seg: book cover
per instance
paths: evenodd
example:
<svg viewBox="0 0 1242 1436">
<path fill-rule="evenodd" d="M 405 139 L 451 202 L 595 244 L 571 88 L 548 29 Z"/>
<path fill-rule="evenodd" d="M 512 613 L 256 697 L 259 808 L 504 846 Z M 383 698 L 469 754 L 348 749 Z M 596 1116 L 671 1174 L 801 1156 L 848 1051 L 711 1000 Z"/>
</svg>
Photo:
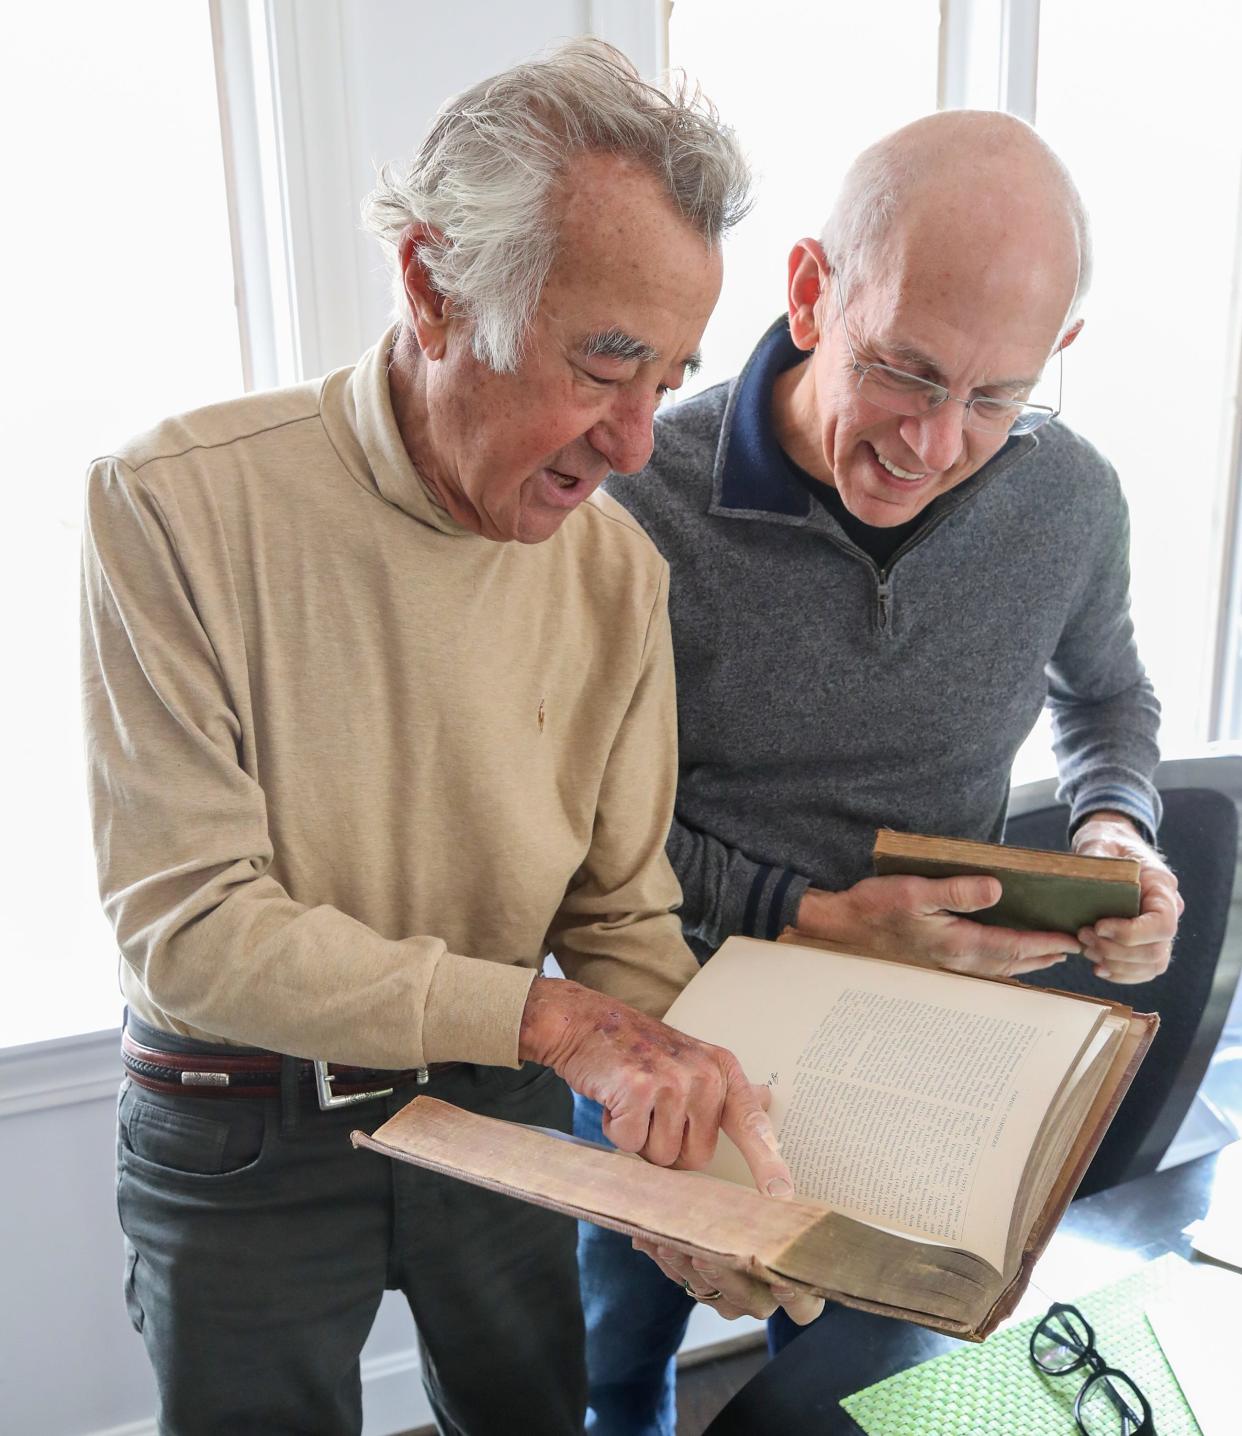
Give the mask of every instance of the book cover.
<svg viewBox="0 0 1242 1436">
<path fill-rule="evenodd" d="M 1137 860 L 1084 856 L 879 829 L 872 856 L 876 874 L 943 878 L 958 875 L 983 875 L 999 879 L 1003 894 L 995 906 L 967 914 L 972 921 L 1022 930 L 1075 933 L 1084 926 L 1092 926 L 1105 917 L 1136 917 L 1140 909 L 1139 864 Z"/>
</svg>

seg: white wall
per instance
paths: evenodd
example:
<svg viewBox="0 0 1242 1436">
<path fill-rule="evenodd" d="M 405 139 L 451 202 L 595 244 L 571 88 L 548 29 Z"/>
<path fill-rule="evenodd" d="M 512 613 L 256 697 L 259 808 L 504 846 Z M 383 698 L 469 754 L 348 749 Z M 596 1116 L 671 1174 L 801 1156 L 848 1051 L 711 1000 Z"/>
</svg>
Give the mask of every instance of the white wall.
<svg viewBox="0 0 1242 1436">
<path fill-rule="evenodd" d="M 409 153 L 442 98 L 564 36 L 589 30 L 623 41 L 641 67 L 651 74 L 658 51 L 654 4 L 643 0 L 455 0 L 451 5 L 401 0 L 317 0 L 316 6 L 273 0 L 290 159 L 289 196 L 303 333 L 302 360 L 308 374 L 350 361 L 386 324 L 387 291 L 377 253 L 358 229 L 358 202 L 371 185 L 375 164 Z M 114 1121 L 118 1034 L 114 1032 L 0 1051 L 0 1150 L 5 1154 L 0 1254 L 5 1299 L 0 1305 L 0 1431 L 22 1436 L 153 1436 L 155 1399 L 142 1342 L 129 1325 L 121 1293 L 122 1246 L 114 1199 Z M 363 1356 L 366 1436 L 384 1436 L 431 1420 L 418 1378 L 412 1323 L 402 1300 L 388 1294 Z M 701 1308 L 690 1341 L 699 1345 L 737 1335 L 740 1330 Z"/>
</svg>

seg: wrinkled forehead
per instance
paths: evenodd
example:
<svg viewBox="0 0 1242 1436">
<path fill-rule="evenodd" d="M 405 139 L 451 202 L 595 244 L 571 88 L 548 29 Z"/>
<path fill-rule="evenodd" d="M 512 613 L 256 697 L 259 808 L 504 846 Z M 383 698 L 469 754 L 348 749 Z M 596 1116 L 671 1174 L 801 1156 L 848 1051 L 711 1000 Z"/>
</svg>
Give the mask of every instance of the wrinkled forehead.
<svg viewBox="0 0 1242 1436">
<path fill-rule="evenodd" d="M 643 168 L 615 157 L 588 154 L 578 158 L 566 173 L 572 184 L 564 197 L 553 260 L 541 296 L 541 310 L 572 314 L 586 334 L 618 328 L 650 344 L 648 316 L 714 304 L 721 278 L 719 253 L 680 215 L 660 182 Z"/>
</svg>

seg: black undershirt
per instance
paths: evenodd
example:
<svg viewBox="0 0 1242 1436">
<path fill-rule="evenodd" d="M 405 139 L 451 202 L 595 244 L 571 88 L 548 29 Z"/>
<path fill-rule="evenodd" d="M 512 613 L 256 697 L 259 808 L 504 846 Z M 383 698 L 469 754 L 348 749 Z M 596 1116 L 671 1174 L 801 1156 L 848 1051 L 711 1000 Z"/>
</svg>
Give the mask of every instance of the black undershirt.
<svg viewBox="0 0 1242 1436">
<path fill-rule="evenodd" d="M 923 525 L 935 504 L 926 505 L 913 519 L 895 526 L 882 527 L 866 524 L 851 514 L 845 506 L 836 488 L 817 479 L 799 466 L 782 450 L 786 463 L 791 474 L 828 512 L 840 525 L 848 537 L 883 570 L 893 555 Z"/>
</svg>

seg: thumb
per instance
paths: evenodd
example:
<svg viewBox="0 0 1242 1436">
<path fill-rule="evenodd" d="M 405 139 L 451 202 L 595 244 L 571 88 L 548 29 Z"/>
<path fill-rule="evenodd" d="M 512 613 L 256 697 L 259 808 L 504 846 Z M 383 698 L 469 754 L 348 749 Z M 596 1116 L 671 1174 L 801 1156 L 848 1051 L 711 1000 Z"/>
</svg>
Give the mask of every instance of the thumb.
<svg viewBox="0 0 1242 1436">
<path fill-rule="evenodd" d="M 793 1197 L 794 1191 L 790 1170 L 780 1154 L 775 1132 L 754 1088 L 737 1067 L 736 1072 L 730 1072 L 720 1123 L 721 1130 L 730 1138 L 743 1156 L 759 1191 L 769 1196 L 786 1199 Z"/>
<path fill-rule="evenodd" d="M 938 910 L 957 912 L 971 912 L 991 907 L 998 902 L 1002 894 L 1002 886 L 998 879 L 980 875 L 960 875 L 949 878 L 935 880 L 929 885 L 934 889 L 933 900 Z"/>
</svg>

